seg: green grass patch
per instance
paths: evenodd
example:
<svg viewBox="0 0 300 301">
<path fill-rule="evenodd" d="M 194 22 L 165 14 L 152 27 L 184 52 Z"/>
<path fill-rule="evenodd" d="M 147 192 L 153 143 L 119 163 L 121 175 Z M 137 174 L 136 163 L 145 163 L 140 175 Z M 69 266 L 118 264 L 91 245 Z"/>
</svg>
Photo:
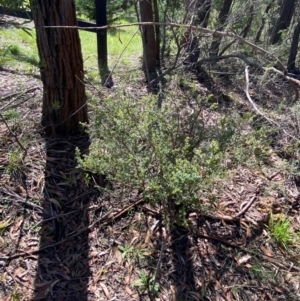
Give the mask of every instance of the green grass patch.
<svg viewBox="0 0 300 301">
<path fill-rule="evenodd" d="M 9 154 L 9 163 L 6 167 L 6 172 L 11 175 L 20 171 L 24 168 L 23 161 L 23 154 L 21 151 L 17 150 L 13 151 L 12 150 Z"/>
<path fill-rule="evenodd" d="M 254 278 L 259 279 L 262 281 L 269 282 L 273 280 L 274 280 L 275 274 L 275 272 L 270 269 L 268 269 L 264 266 L 259 263 L 255 263 L 252 267 L 250 272 L 253 276 Z"/>
<path fill-rule="evenodd" d="M 0 29 L 0 66 L 9 66 L 24 72 L 32 71 L 33 67 L 38 67 L 39 59 L 36 43 L 36 38 L 35 29 L 31 30 L 29 34 L 23 30 L 13 27 Z M 116 64 L 115 72 L 121 71 L 125 69 L 140 67 L 141 63 L 142 49 L 142 43 L 140 33 L 136 27 L 127 27 L 129 28 L 124 28 L 109 30 L 107 39 L 108 47 L 108 56 L 109 68 L 112 69 Z M 97 49 L 97 42 L 95 33 L 84 31 L 79 31 L 80 36 L 84 63 L 84 67 L 89 77 L 98 77 Z M 121 23 L 127 23 L 124 19 Z"/>
<path fill-rule="evenodd" d="M 125 67 L 127 72 L 128 68 L 133 68 L 140 66 L 141 62 L 142 50 L 142 43 L 140 33 L 135 27 L 127 27 L 129 28 L 124 28 L 109 30 L 107 38 L 108 50 L 108 60 L 109 68 L 111 69 L 117 64 L 115 71 L 122 71 Z M 90 77 L 94 77 L 98 75 L 97 52 L 97 44 L 96 35 L 97 34 L 85 31 L 80 31 L 80 36 L 82 48 L 83 57 L 84 61 L 84 67 Z"/>
<path fill-rule="evenodd" d="M 289 219 L 283 215 L 281 215 L 277 218 L 275 219 L 273 215 L 272 213 L 270 217 L 269 228 L 271 236 L 273 239 L 275 241 L 280 245 L 286 250 L 289 250 L 292 246 L 299 245 L 299 237 L 294 231 Z"/>
<path fill-rule="evenodd" d="M 12 110 L 8 110 L 2 113 L 3 116 L 5 120 L 19 121 L 20 117 L 20 113 L 17 110 L 11 109 Z"/>
<path fill-rule="evenodd" d="M 0 60 L 2 66 L 10 66 L 21 71 L 26 71 L 24 72 L 32 71 L 33 67 L 38 67 L 39 58 L 36 44 L 35 31 L 31 29 L 30 34 L 21 29 L 18 29 L 14 27 L 4 28 L 0 29 L 0 49 L 3 49 L 0 53 Z"/>
</svg>

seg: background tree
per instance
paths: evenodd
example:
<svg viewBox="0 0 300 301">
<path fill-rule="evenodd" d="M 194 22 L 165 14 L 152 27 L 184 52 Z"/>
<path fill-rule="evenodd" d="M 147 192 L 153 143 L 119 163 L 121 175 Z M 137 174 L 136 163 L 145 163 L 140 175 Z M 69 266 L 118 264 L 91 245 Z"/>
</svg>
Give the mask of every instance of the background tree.
<svg viewBox="0 0 300 301">
<path fill-rule="evenodd" d="M 271 44 L 275 44 L 279 42 L 281 38 L 282 34 L 282 31 L 288 29 L 290 25 L 295 9 L 295 5 L 296 1 L 294 0 L 284 0 L 282 3 L 280 10 L 280 15 L 275 24 L 272 31 L 271 40 L 270 38 Z"/>
<path fill-rule="evenodd" d="M 270 0 L 272 1 L 268 4 L 267 5 L 261 18 L 260 25 L 257 31 L 255 38 L 255 43 L 258 43 L 260 40 L 260 38 L 266 23 L 268 13 L 271 8 L 273 4 L 273 0 Z"/>
<path fill-rule="evenodd" d="M 155 32 L 155 26 L 151 25 L 145 25 L 141 26 L 143 45 L 143 65 L 149 84 L 152 79 L 156 78 L 156 67 L 157 61 L 156 50 L 157 48 Z M 153 6 L 151 0 L 139 0 L 140 12 L 140 22 L 154 22 Z"/>
<path fill-rule="evenodd" d="M 223 3 L 223 4 L 219 13 L 218 20 L 219 24 L 217 28 L 216 29 L 220 31 L 221 31 L 226 27 L 227 21 L 231 6 L 233 1 L 231 0 L 224 0 Z M 221 43 L 221 39 L 219 36 L 215 36 L 211 44 L 210 51 L 210 55 L 213 56 L 217 56 L 219 51 L 219 48 Z"/>
<path fill-rule="evenodd" d="M 134 13 L 134 5 L 135 1 L 131 0 L 115 0 L 113 1 L 107 1 L 107 14 L 108 24 L 110 24 L 116 21 L 121 18 L 126 18 L 128 14 Z M 77 11 L 81 16 L 90 20 L 96 20 L 95 0 L 75 0 L 76 5 L 76 9 Z"/>
<path fill-rule="evenodd" d="M 296 70 L 296 65 L 295 63 L 297 55 L 298 49 L 299 40 L 300 30 L 300 20 L 299 20 L 294 30 L 292 41 L 290 49 L 288 61 L 287 65 L 287 69 L 293 72 Z"/>
<path fill-rule="evenodd" d="M 102 84 L 109 88 L 113 86 L 113 82 L 108 68 L 108 64 L 107 41 L 107 30 L 105 27 L 104 29 L 98 30 L 97 33 L 97 43 L 98 63 L 98 67 L 102 80 Z M 96 23 L 98 27 L 102 27 L 107 25 L 107 1 L 105 0 L 95 0 L 96 22 Z"/>
<path fill-rule="evenodd" d="M 240 19 L 245 19 L 245 21 L 238 22 L 237 24 L 233 24 L 233 28 L 236 25 L 238 31 L 240 29 L 239 36 L 246 38 L 250 30 L 254 17 L 254 3 L 252 2 L 248 2 L 249 5 L 245 5 L 244 9 L 244 15 L 245 17 Z M 223 53 L 233 45 L 237 40 L 235 39 L 229 43 L 219 52 L 219 56 L 223 55 Z M 243 24 L 245 24 L 243 28 L 241 30 L 241 24 L 245 23 Z M 235 28 L 232 29 L 235 31 Z"/>
<path fill-rule="evenodd" d="M 197 1 L 190 0 L 188 4 L 189 11 L 191 12 L 190 21 L 193 26 L 201 26 L 205 28 L 207 27 L 211 8 L 211 0 L 195 0 Z M 199 41 L 200 40 L 197 34 L 190 30 L 188 30 L 185 34 L 186 39 L 185 40 L 186 48 L 189 55 L 186 62 L 193 63 L 197 62 L 200 54 Z"/>
<path fill-rule="evenodd" d="M 42 125 L 49 131 L 53 133 L 58 132 L 67 132 L 77 130 L 81 122 L 88 122 L 85 89 L 83 82 L 83 62 L 79 37 L 78 30 L 63 28 L 45 28 L 45 26 L 72 26 L 77 25 L 75 5 L 74 0 L 31 0 L 31 7 L 36 30 L 37 43 L 40 60 L 40 69 L 43 88 Z"/>
</svg>

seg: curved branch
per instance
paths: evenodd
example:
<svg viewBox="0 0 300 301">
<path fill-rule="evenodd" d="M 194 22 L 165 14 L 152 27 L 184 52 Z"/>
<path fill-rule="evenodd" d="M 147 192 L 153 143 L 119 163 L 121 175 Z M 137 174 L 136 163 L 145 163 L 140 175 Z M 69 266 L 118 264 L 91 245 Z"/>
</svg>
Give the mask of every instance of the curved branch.
<svg viewBox="0 0 300 301">
<path fill-rule="evenodd" d="M 207 62 L 218 61 L 231 58 L 238 58 L 244 61 L 249 66 L 257 68 L 262 69 L 262 68 L 261 64 L 254 62 L 250 61 L 247 57 L 242 54 L 238 53 L 234 54 L 221 56 L 211 57 L 210 57 L 199 60 L 195 65 L 195 66 L 199 66 Z"/>
</svg>

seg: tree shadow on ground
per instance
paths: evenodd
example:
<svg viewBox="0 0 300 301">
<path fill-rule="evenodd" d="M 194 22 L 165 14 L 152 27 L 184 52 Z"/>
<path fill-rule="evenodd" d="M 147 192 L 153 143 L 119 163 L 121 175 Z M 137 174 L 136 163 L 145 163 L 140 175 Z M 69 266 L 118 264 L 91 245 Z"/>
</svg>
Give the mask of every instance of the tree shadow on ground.
<svg viewBox="0 0 300 301">
<path fill-rule="evenodd" d="M 221 221 L 200 217 L 197 222 L 197 228 L 201 230 L 202 234 L 197 231 L 191 231 L 180 227 L 172 230 L 172 240 L 164 253 L 161 268 L 160 284 L 162 288 L 169 288 L 161 291 L 169 291 L 168 300 L 180 301 L 195 300 L 249 300 L 253 298 L 263 300 L 282 300 L 296 300 L 297 293 L 295 289 L 286 285 L 282 279 L 286 271 L 278 269 L 271 261 L 265 260 L 263 255 L 258 251 L 265 242 L 261 229 L 257 229 L 250 238 L 245 241 L 245 234 L 240 223 L 227 223 L 228 230 Z M 246 248 L 242 247 L 246 242 Z"/>
<path fill-rule="evenodd" d="M 90 274 L 88 258 L 89 244 L 87 227 L 89 223 L 88 211 L 89 201 L 96 195 L 95 191 L 89 184 L 83 175 L 76 167 L 75 151 L 77 147 L 83 153 L 88 152 L 89 142 L 88 134 L 75 137 L 64 137 L 46 138 L 46 161 L 44 191 L 43 210 L 44 208 L 43 225 L 40 231 L 40 247 L 37 272 L 35 282 L 35 292 L 32 300 L 64 300 L 81 301 L 88 300 L 88 283 Z"/>
</svg>

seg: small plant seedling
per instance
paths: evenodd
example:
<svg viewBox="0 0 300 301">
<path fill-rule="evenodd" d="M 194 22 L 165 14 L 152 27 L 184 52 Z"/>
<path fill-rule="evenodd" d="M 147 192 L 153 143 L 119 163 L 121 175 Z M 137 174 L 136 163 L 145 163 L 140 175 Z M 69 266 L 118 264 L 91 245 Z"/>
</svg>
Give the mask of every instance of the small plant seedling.
<svg viewBox="0 0 300 301">
<path fill-rule="evenodd" d="M 134 247 L 132 246 L 120 246 L 118 247 L 121 252 L 122 252 L 122 257 L 121 255 L 122 259 L 123 259 L 130 255 L 133 251 Z"/>
<path fill-rule="evenodd" d="M 0 221 L 0 233 L 8 227 L 9 227 L 11 223 L 9 222 L 11 221 L 9 218 L 8 220 L 2 221 Z"/>
<path fill-rule="evenodd" d="M 133 285 L 137 288 L 142 292 L 149 291 L 147 292 L 152 293 L 157 297 L 159 292 L 159 285 L 158 283 L 154 283 L 155 279 L 155 277 L 154 275 L 150 278 L 147 276 L 145 271 L 143 269 L 140 274 L 140 279 L 136 281 Z"/>
<path fill-rule="evenodd" d="M 22 298 L 21 294 L 18 292 L 18 288 L 15 288 L 13 292 L 11 293 L 10 300 L 15 301 L 20 301 Z"/>
<path fill-rule="evenodd" d="M 253 276 L 265 281 L 269 281 L 273 279 L 274 279 L 275 273 L 274 271 L 266 269 L 265 267 L 260 264 L 256 263 L 258 264 L 253 264 L 252 268 L 251 269 L 252 274 L 253 272 Z"/>
<path fill-rule="evenodd" d="M 61 106 L 61 105 L 59 101 L 53 101 L 51 105 L 53 106 L 51 107 L 55 110 L 58 110 Z"/>
<path fill-rule="evenodd" d="M 132 246 L 120 246 L 118 247 L 122 254 L 122 259 L 128 258 L 129 259 L 140 259 L 144 258 L 144 252 L 145 250 Z"/>
</svg>

